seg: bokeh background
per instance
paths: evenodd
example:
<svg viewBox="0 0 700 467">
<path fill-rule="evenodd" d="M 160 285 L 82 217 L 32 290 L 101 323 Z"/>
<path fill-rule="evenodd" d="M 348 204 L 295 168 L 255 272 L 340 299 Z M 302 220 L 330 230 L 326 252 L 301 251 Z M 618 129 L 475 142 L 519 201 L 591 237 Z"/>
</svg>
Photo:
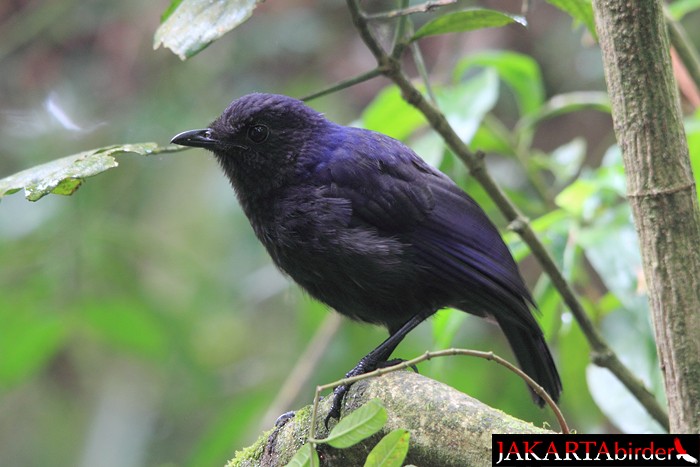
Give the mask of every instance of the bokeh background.
<svg viewBox="0 0 700 467">
<path fill-rule="evenodd" d="M 294 367 L 318 332 L 336 328 L 328 312 L 278 273 L 255 238 L 229 186 L 210 155 L 201 149 L 147 157 L 120 155 L 119 167 L 90 179 L 70 198 L 52 195 L 32 204 L 17 193 L 0 202 L 0 466 L 219 466 L 273 423 L 277 414 L 310 403 L 315 385 L 336 380 L 386 336 L 384 330 L 343 320 L 328 344 L 311 352 L 319 357 L 308 379 L 298 380 Z M 376 65 L 351 26 L 344 2 L 300 0 L 262 2 L 251 19 L 185 63 L 163 48 L 153 51 L 153 35 L 169 2 L 46 0 L 13 0 L 0 3 L 0 178 L 59 157 L 106 145 L 151 141 L 165 144 L 179 131 L 206 126 L 234 98 L 255 90 L 301 97 Z M 540 122 L 521 155 L 487 151 L 490 170 L 537 226 L 592 316 L 624 360 L 663 399 L 634 232 L 623 195 L 624 181 L 608 112 L 584 107 Z M 605 91 L 599 51 L 590 35 L 565 14 L 542 1 L 531 1 L 527 27 L 513 26 L 425 39 L 420 44 L 434 84 L 454 83 L 454 71 L 464 56 L 501 49 L 522 54 L 539 64 L 545 98 L 573 92 Z M 562 407 L 570 425 L 580 432 L 651 431 L 660 430 L 605 372 L 590 365 L 589 346 L 537 266 L 514 236 L 507 236 L 542 310 L 541 320 L 565 382 Z M 536 424 L 557 426 L 549 412 L 534 407 L 521 381 L 492 363 L 455 357 L 421 364 L 420 372 L 447 383 L 491 405 Z M 477 319 L 445 311 L 412 333 L 394 354 L 409 359 L 431 349 L 455 346 L 495 351 L 510 359 L 510 352 L 498 329 Z M 361 125 L 377 95 L 386 95 L 387 80 L 376 79 L 310 103 L 336 122 Z M 466 188 L 505 230 L 504 221 L 458 161 L 426 129 L 417 125 L 405 138 Z M 489 116 L 513 136 L 520 117 L 514 96 L 502 82 Z M 520 3 L 493 1 L 461 1 L 460 4 L 520 12 Z M 406 111 L 398 105 L 372 125 L 390 125 Z M 301 386 L 288 403 L 273 404 L 283 387 Z M 697 13 L 682 19 L 698 44 Z M 700 129 L 686 101 L 691 137 Z M 395 6 L 383 0 L 370 6 L 378 11 Z M 417 15 L 419 25 L 430 15 Z"/>
</svg>

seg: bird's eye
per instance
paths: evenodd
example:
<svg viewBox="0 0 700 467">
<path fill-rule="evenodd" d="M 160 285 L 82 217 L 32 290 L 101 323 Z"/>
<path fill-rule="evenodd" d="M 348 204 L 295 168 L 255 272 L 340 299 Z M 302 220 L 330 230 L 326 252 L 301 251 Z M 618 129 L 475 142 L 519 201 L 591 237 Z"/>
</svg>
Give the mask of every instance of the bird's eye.
<svg viewBox="0 0 700 467">
<path fill-rule="evenodd" d="M 257 124 L 252 126 L 248 129 L 247 136 L 249 139 L 255 143 L 261 143 L 266 140 L 269 134 L 269 130 L 267 126 L 261 124 Z"/>
</svg>

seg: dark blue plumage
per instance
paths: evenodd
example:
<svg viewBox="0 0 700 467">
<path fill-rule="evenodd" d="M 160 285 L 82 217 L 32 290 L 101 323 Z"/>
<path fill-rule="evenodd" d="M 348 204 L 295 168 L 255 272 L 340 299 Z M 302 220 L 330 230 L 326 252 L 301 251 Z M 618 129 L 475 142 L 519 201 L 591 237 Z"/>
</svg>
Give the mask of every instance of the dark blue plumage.
<svg viewBox="0 0 700 467">
<path fill-rule="evenodd" d="M 211 149 L 229 177 L 253 229 L 279 267 L 316 298 L 352 319 L 386 326 L 391 337 L 362 360 L 349 374 L 361 374 L 386 361 L 396 346 L 411 329 L 439 309 L 449 306 L 495 320 L 502 328 L 523 370 L 536 380 L 556 400 L 562 388 L 554 362 L 530 309 L 533 301 L 503 240 L 481 208 L 444 174 L 431 167 L 400 142 L 379 133 L 337 125 L 297 100 L 281 95 L 251 94 L 234 101 L 208 129 L 185 132 L 172 139 L 178 144 Z"/>
</svg>

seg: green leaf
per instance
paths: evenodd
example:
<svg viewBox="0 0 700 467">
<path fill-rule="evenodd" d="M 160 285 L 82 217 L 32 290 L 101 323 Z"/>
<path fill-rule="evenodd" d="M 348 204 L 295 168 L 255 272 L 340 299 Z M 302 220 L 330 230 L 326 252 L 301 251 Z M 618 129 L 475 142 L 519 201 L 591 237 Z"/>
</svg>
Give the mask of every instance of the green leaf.
<svg viewBox="0 0 700 467">
<path fill-rule="evenodd" d="M 401 467 L 406 457 L 409 446 L 410 433 L 404 429 L 397 429 L 384 436 L 380 441 L 372 450 L 369 454 L 364 465 L 366 467 Z"/>
<path fill-rule="evenodd" d="M 430 131 L 408 141 L 409 146 L 426 162 L 434 167 L 439 167 L 443 160 L 446 150 L 444 140 L 435 132 Z"/>
<path fill-rule="evenodd" d="M 673 19 L 677 21 L 681 20 L 687 14 L 700 9 L 700 0 L 677 0 L 667 6 L 669 12 Z"/>
<path fill-rule="evenodd" d="M 603 214 L 609 214 L 611 208 L 619 204 L 620 200 L 625 197 L 625 177 L 619 147 L 614 145 L 606 153 L 600 167 L 594 170 L 586 170 L 582 172 L 581 176 L 559 193 L 555 199 L 556 204 L 578 218 L 587 222 L 595 221 Z"/>
<path fill-rule="evenodd" d="M 606 315 L 600 326 L 603 336 L 620 358 L 629 368 L 633 368 L 636 376 L 642 380 L 660 402 L 664 400 L 663 386 L 659 381 L 662 377 L 658 362 L 648 310 L 648 300 L 642 295 L 638 293 L 635 307 L 627 310 Z M 586 370 L 586 378 L 589 390 L 598 407 L 614 425 L 624 432 L 632 433 L 641 430 L 650 433 L 664 433 L 663 429 L 636 400 L 620 381 L 605 369 L 589 364 Z M 620 263 L 629 275 L 633 267 L 641 267 L 641 260 L 638 259 L 635 265 Z M 608 253 L 607 258 L 616 258 L 618 252 Z M 635 230 L 630 224 L 630 230 Z"/>
<path fill-rule="evenodd" d="M 318 466 L 320 465 L 320 460 L 316 451 L 313 447 L 311 443 L 306 443 L 300 448 L 289 462 L 284 467 L 309 467 L 313 465 Z M 314 460 L 312 465 L 312 456 Z"/>
<path fill-rule="evenodd" d="M 489 51 L 468 56 L 460 61 L 455 68 L 454 74 L 456 79 L 460 78 L 470 69 L 476 67 L 486 67 L 495 69 L 502 80 L 513 92 L 521 114 L 524 115 L 535 112 L 543 104 L 545 95 L 543 81 L 539 65 L 530 57 L 525 55 L 507 51 Z"/>
<path fill-rule="evenodd" d="M 125 153 L 133 153 L 144 155 L 166 152 L 174 152 L 182 149 L 173 146 L 159 147 L 154 143 L 140 143 L 136 144 L 115 145 L 91 150 L 54 160 L 25 170 L 0 180 L 0 199 L 6 195 L 11 194 L 23 189 L 28 200 L 36 201 L 51 193 L 65 195 L 72 195 L 82 183 L 84 178 L 90 177 L 118 166 L 115 155 Z"/>
<path fill-rule="evenodd" d="M 164 14 L 164 20 L 157 30 L 154 36 L 154 50 L 161 45 L 170 49 L 183 60 L 193 56 L 226 33 L 247 20 L 252 14 L 257 5 L 257 0 L 183 0 L 171 11 L 173 4 Z"/>
<path fill-rule="evenodd" d="M 608 291 L 598 302 L 598 310 L 604 314 L 607 314 L 618 309 L 622 307 L 622 303 L 618 297 L 612 292 Z"/>
<path fill-rule="evenodd" d="M 696 184 L 700 185 L 700 109 L 698 109 L 693 116 L 689 116 L 685 123 L 685 127 L 692 170 L 696 180 Z M 700 200 L 700 192 L 697 193 Z"/>
<path fill-rule="evenodd" d="M 497 101 L 499 88 L 497 75 L 494 70 L 487 69 L 468 80 L 447 88 L 437 89 L 437 99 L 440 107 L 445 114 L 449 123 L 462 140 L 469 143 L 479 128 L 486 114 L 493 108 Z"/>
<path fill-rule="evenodd" d="M 484 117 L 494 106 L 498 97 L 498 79 L 495 71 L 487 69 L 469 79 L 447 87 L 439 87 L 435 89 L 439 106 L 445 114 L 449 122 L 462 139 L 469 142 L 478 129 Z M 397 139 L 405 139 L 420 127 L 426 124 L 424 116 L 402 98 L 400 90 L 395 86 L 391 86 L 382 90 L 365 110 L 362 116 L 362 124 L 365 128 L 380 132 Z"/>
<path fill-rule="evenodd" d="M 557 177 L 563 180 L 569 179 L 575 176 L 584 160 L 586 153 L 586 140 L 580 136 L 567 143 L 557 148 L 552 151 L 551 156 L 553 163 L 557 166 L 553 171 Z"/>
<path fill-rule="evenodd" d="M 630 310 L 639 310 L 646 302 L 646 297 L 639 292 L 639 282 L 642 266 L 638 240 L 634 227 L 630 221 L 631 216 L 629 205 L 619 205 L 597 215 L 593 221 L 584 226 L 578 234 L 577 241 L 580 247 L 585 249 L 587 258 L 595 268 L 599 276 L 605 284 L 607 289 L 614 294 L 624 307 Z"/>
<path fill-rule="evenodd" d="M 468 147 L 473 151 L 479 150 L 488 153 L 495 153 L 505 155 L 514 155 L 516 152 L 510 137 L 510 130 L 494 115 L 490 114 L 485 116 L 479 128 L 474 135 Z"/>
<path fill-rule="evenodd" d="M 458 32 L 465 32 L 484 28 L 499 27 L 514 23 L 518 23 L 525 26 L 527 21 L 521 16 L 511 15 L 494 10 L 482 9 L 469 9 L 465 10 L 446 14 L 432 20 L 427 23 L 417 30 L 411 39 L 413 41 L 427 36 Z"/>
<path fill-rule="evenodd" d="M 600 188 L 594 180 L 580 179 L 567 187 L 560 193 L 556 196 L 555 201 L 557 205 L 569 212 L 578 218 L 582 218 L 588 212 L 598 206 L 594 197 L 598 193 Z"/>
<path fill-rule="evenodd" d="M 545 245 L 551 245 L 553 240 L 557 238 L 567 238 L 572 225 L 572 216 L 565 209 L 555 209 L 531 221 L 531 227 L 541 238 Z M 508 231 L 503 236 L 504 240 L 508 246 L 516 262 L 520 262 L 530 254 L 530 249 L 520 236 L 512 231 Z"/>
<path fill-rule="evenodd" d="M 467 314 L 459 310 L 451 308 L 447 308 L 441 310 L 431 318 L 433 344 L 432 348 L 439 349 L 446 349 L 454 346 L 455 337 L 461 326 L 467 318 Z M 436 359 L 429 367 L 425 369 L 427 376 L 439 379 L 439 375 L 443 375 L 447 366 L 448 359 Z"/>
<path fill-rule="evenodd" d="M 594 38 L 597 37 L 595 27 L 595 23 L 592 3 L 591 0 L 547 0 L 547 2 L 567 13 L 576 21 L 585 25 L 588 30 Z"/>
<path fill-rule="evenodd" d="M 363 126 L 368 129 L 380 132 L 397 139 L 404 139 L 421 126 L 425 124 L 425 119 L 421 113 L 402 98 L 399 88 L 395 86 L 390 86 L 383 89 L 365 109 L 361 117 Z"/>
<path fill-rule="evenodd" d="M 555 149 L 548 155 L 541 155 L 533 156 L 533 160 L 543 167 L 549 170 L 554 176 L 554 187 L 558 190 L 571 181 L 578 173 L 584 161 L 586 153 L 586 142 L 584 138 L 578 137 L 565 144 Z"/>
<path fill-rule="evenodd" d="M 340 420 L 336 426 L 331 431 L 328 437 L 320 441 L 330 445 L 336 448 L 345 448 L 350 447 L 376 433 L 385 425 L 388 416 L 386 410 L 379 399 L 373 399 Z"/>
<path fill-rule="evenodd" d="M 546 336 L 556 336 L 562 324 L 561 318 L 562 302 L 561 298 L 556 289 L 552 286 L 550 278 L 546 275 L 541 275 L 532 291 L 534 299 L 538 306 L 537 313 L 541 327 Z"/>
<path fill-rule="evenodd" d="M 565 210 L 553 210 L 531 221 L 531 226 L 534 231 L 539 234 L 545 236 L 544 234 L 551 231 L 554 234 L 559 234 L 563 235 L 569 232 L 571 228 L 571 218 Z"/>
<path fill-rule="evenodd" d="M 611 108 L 609 98 L 607 94 L 603 92 L 589 91 L 583 91 L 556 95 L 547 101 L 536 113 L 528 115 L 522 118 L 518 125 L 519 131 L 524 128 L 532 130 L 537 125 L 543 121 L 561 115 L 587 109 L 596 110 L 606 113 L 611 113 Z"/>
<path fill-rule="evenodd" d="M 161 23 L 165 22 L 172 14 L 183 1 L 184 0 L 173 0 L 170 4 L 162 14 L 160 20 Z"/>
<path fill-rule="evenodd" d="M 447 308 L 439 311 L 431 320 L 433 333 L 434 348 L 449 348 L 453 344 L 455 335 L 467 317 L 466 313 L 452 308 Z M 445 359 L 439 359 L 435 363 L 443 361 Z"/>
</svg>

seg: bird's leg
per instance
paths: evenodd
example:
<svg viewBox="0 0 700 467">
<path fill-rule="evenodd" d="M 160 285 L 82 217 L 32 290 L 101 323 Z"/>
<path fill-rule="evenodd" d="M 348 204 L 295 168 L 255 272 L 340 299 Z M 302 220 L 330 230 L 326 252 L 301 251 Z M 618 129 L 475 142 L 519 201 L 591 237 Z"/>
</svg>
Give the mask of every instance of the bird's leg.
<svg viewBox="0 0 700 467">
<path fill-rule="evenodd" d="M 361 375 L 373 371 L 387 362 L 390 355 L 408 333 L 424 320 L 426 316 L 416 315 L 406 322 L 397 330 L 391 331 L 390 336 L 377 347 L 359 361 L 357 365 L 346 374 L 345 378 Z M 335 388 L 334 393 L 334 397 L 332 406 L 325 420 L 326 429 L 328 427 L 328 423 L 331 418 L 340 419 L 340 411 L 343 399 L 349 389 L 350 385 L 342 385 Z M 396 364 L 400 363 L 400 360 L 390 362 Z"/>
</svg>

